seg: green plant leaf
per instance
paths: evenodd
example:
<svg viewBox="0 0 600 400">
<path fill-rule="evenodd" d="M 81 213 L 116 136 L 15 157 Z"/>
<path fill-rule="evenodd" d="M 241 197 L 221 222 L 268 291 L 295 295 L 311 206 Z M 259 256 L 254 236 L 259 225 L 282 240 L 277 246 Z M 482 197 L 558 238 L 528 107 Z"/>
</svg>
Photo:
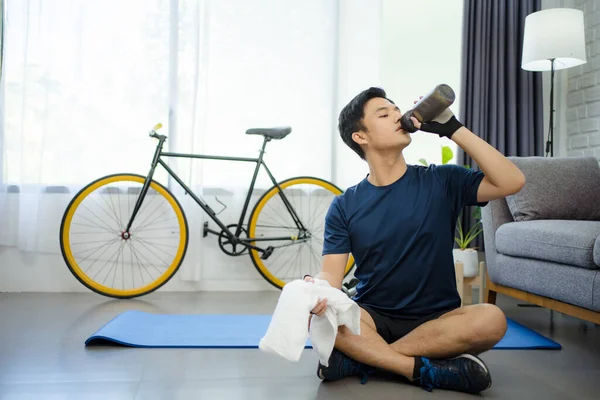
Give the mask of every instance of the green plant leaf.
<svg viewBox="0 0 600 400">
<path fill-rule="evenodd" d="M 453 157 L 454 156 L 452 151 L 450 147 L 446 146 L 442 146 L 442 163 L 443 165 L 448 163 Z"/>
<path fill-rule="evenodd" d="M 476 220 L 481 220 L 481 207 L 479 206 L 475 206 L 472 211 L 472 218 L 474 218 Z"/>
<path fill-rule="evenodd" d="M 418 160 L 418 162 L 425 166 L 428 166 L 428 162 L 424 159 L 422 158 Z"/>
<path fill-rule="evenodd" d="M 459 218 L 457 222 L 457 228 L 461 242 L 463 239 L 463 234 L 461 221 L 461 217 L 459 215 Z"/>
<path fill-rule="evenodd" d="M 455 240 L 461 250 L 467 249 L 469 245 L 478 235 L 482 233 L 483 229 L 481 222 L 479 221 L 473 225 L 469 231 L 465 234 L 462 225 L 461 220 L 462 212 L 457 221 L 457 225 L 458 237 L 455 237 Z"/>
<path fill-rule="evenodd" d="M 483 230 L 483 229 L 478 222 L 471 228 L 467 234 L 466 238 L 464 239 L 463 244 L 466 248 Z"/>
</svg>

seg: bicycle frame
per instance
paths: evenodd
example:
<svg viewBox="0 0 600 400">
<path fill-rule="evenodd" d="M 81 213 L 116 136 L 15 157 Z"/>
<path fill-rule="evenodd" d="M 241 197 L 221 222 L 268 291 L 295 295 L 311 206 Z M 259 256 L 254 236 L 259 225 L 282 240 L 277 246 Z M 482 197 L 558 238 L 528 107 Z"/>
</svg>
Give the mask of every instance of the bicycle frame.
<svg viewBox="0 0 600 400">
<path fill-rule="evenodd" d="M 166 136 L 157 134 L 153 131 L 150 136 L 158 139 L 159 142 L 155 151 L 150 170 L 147 176 L 126 229 L 124 235 L 128 235 L 129 231 L 145 197 L 157 165 L 161 165 L 167 172 L 194 200 L 211 218 L 221 229 L 228 237 L 232 244 L 240 244 L 264 253 L 268 250 L 252 244 L 249 242 L 288 240 L 296 240 L 299 238 L 285 237 L 278 237 L 250 238 L 243 239 L 239 238 L 247 211 L 258 173 L 261 167 L 264 167 L 273 185 L 279 189 L 279 194 L 286 207 L 293 219 L 299 231 L 306 231 L 306 229 L 300 220 L 293 207 L 287 198 L 263 159 L 266 145 L 271 139 L 265 136 L 258 158 L 233 157 L 196 154 L 191 154 L 167 152 L 162 151 L 163 145 L 167 138 Z M 197 159 L 220 160 L 238 162 L 254 162 L 256 165 L 250 185 L 240 217 L 234 233 L 221 221 L 207 203 L 201 200 L 181 179 L 162 159 L 162 157 L 173 157 Z M 219 234 L 218 232 L 208 230 L 212 233 Z"/>
</svg>

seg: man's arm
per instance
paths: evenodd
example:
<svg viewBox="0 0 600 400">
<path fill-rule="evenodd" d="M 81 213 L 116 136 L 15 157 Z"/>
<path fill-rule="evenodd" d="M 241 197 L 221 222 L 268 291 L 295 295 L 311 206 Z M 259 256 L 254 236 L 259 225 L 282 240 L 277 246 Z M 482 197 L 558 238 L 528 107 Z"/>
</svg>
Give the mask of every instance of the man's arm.
<svg viewBox="0 0 600 400">
<path fill-rule="evenodd" d="M 485 176 L 478 187 L 477 202 L 486 202 L 505 197 L 520 191 L 525 184 L 525 177 L 519 169 L 503 155 L 486 142 L 474 134 L 460 123 L 449 109 L 445 111 L 429 123 L 422 124 L 414 117 L 410 117 L 416 128 L 427 132 L 436 133 L 441 137 L 448 137 L 456 143 L 478 164 Z"/>
<path fill-rule="evenodd" d="M 314 277 L 306 276 L 304 281 L 314 282 L 314 279 L 320 279 L 328 281 L 331 286 L 341 290 L 346 265 L 349 257 L 348 253 L 344 254 L 328 254 L 323 256 L 322 271 Z M 325 312 L 327 305 L 327 298 L 320 300 L 311 312 L 317 315 L 321 315 Z M 310 318 L 309 320 L 309 328 L 310 326 Z"/>
<path fill-rule="evenodd" d="M 314 277 L 320 279 L 328 281 L 331 286 L 341 290 L 345 270 L 348 260 L 350 254 L 327 254 L 323 256 L 322 271 Z"/>
<path fill-rule="evenodd" d="M 515 193 L 521 190 L 525 183 L 525 178 L 523 173 L 508 159 L 485 141 L 474 134 L 468 129 L 463 126 L 454 133 L 451 138 L 457 144 L 478 164 L 485 176 L 480 185 L 478 190 L 477 197 L 477 202 L 485 202 L 505 197 Z"/>
</svg>

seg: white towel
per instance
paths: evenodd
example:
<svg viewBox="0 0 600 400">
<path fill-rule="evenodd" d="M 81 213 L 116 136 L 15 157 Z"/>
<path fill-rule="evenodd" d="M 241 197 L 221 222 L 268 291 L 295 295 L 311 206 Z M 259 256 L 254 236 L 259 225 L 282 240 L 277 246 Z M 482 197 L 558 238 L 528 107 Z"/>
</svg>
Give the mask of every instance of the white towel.
<svg viewBox="0 0 600 400">
<path fill-rule="evenodd" d="M 259 346 L 261 350 L 279 355 L 291 361 L 298 361 L 310 335 L 313 348 L 317 353 L 321 364 L 328 367 L 328 361 L 333 349 L 339 326 L 345 325 L 353 334 L 360 335 L 360 307 L 342 291 L 332 287 L 324 280 L 316 279 L 314 283 L 298 280 L 293 281 L 285 285 L 282 291 L 266 334 L 260 341 Z M 308 323 L 310 312 L 317 304 L 319 299 L 327 298 L 327 307 L 325 313 L 321 316 L 312 315 L 310 334 L 308 330 Z"/>
</svg>

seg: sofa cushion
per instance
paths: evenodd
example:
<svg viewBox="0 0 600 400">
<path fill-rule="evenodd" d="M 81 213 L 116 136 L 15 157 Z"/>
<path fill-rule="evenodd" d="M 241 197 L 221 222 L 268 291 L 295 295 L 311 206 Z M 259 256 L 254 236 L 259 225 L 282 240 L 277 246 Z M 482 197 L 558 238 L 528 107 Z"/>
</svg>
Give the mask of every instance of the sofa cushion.
<svg viewBox="0 0 600 400">
<path fill-rule="evenodd" d="M 526 184 L 519 192 L 505 198 L 515 221 L 524 221 L 544 219 L 591 220 L 600 221 L 600 168 L 596 159 L 592 157 L 569 157 L 555 158 L 533 157 L 508 157 L 522 171 L 526 179 Z"/>
<path fill-rule="evenodd" d="M 495 283 L 582 307 L 595 311 L 600 313 L 600 273 L 596 270 L 581 268 L 574 268 L 563 264 L 498 254 L 493 264 L 488 265 L 488 275 L 490 280 Z"/>
<path fill-rule="evenodd" d="M 590 269 L 594 269 L 600 267 L 600 221 L 592 221 L 543 220 L 537 221 L 512 222 L 501 225 L 496 232 L 496 246 L 499 253 L 512 256 L 549 261 Z"/>
</svg>

